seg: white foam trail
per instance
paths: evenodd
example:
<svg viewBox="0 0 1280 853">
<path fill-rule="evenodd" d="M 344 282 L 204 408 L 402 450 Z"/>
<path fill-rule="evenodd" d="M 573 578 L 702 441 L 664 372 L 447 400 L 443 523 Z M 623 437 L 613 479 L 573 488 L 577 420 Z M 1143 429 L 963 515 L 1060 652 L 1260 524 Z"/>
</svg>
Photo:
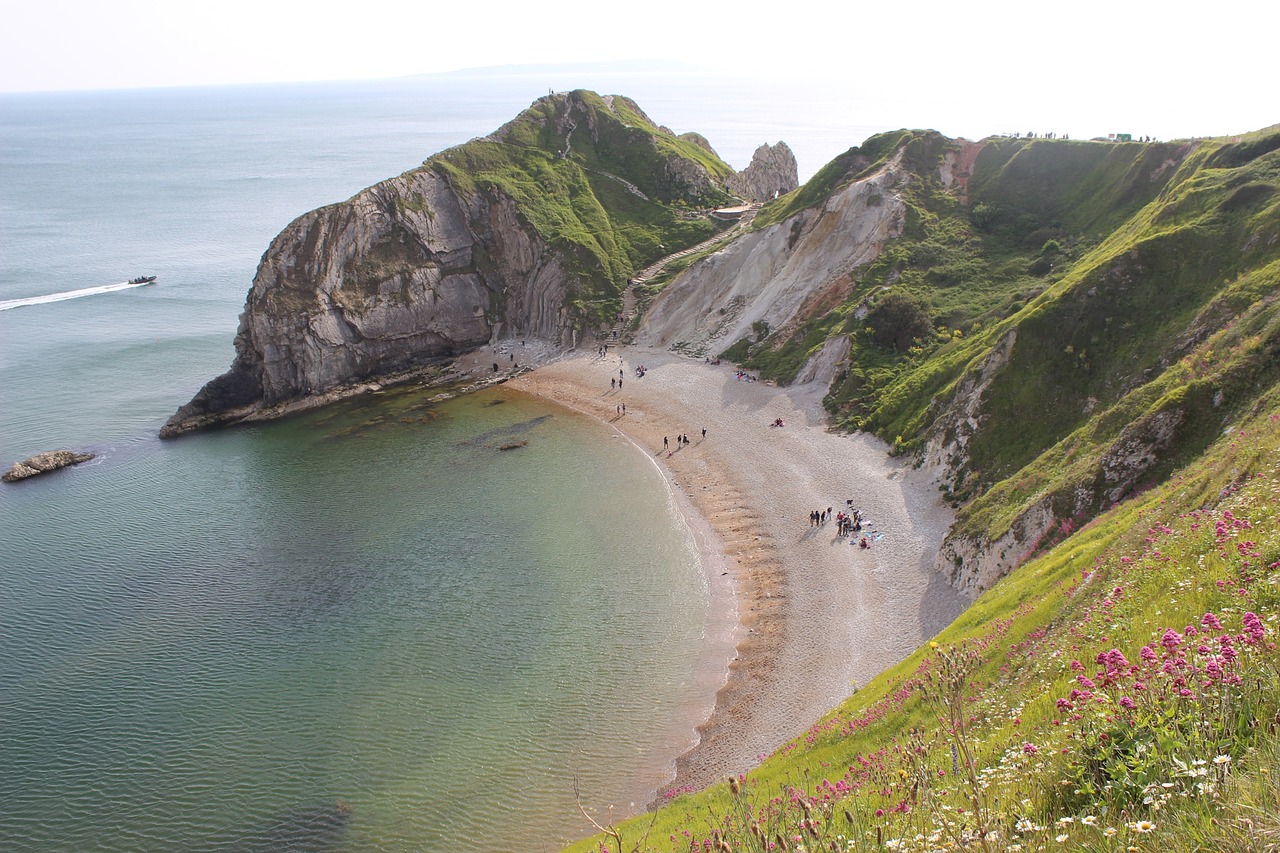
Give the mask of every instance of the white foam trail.
<svg viewBox="0 0 1280 853">
<path fill-rule="evenodd" d="M 144 286 L 152 282 L 123 282 L 46 295 L 0 301 L 0 311 L 26 306 L 50 303 Z"/>
</svg>

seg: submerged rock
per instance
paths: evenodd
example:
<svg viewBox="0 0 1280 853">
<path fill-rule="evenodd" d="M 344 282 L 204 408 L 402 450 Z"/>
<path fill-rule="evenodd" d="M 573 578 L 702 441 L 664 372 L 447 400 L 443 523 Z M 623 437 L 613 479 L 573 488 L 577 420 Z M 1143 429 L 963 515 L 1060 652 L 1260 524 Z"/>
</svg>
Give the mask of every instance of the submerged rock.
<svg viewBox="0 0 1280 853">
<path fill-rule="evenodd" d="M 58 450 L 38 454 L 15 464 L 0 478 L 5 482 L 16 482 L 44 473 L 84 462 L 94 458 L 94 453 L 78 453 L 67 450 Z"/>
<path fill-rule="evenodd" d="M 339 848 L 352 818 L 352 806 L 340 800 L 330 804 L 300 806 L 279 815 L 248 837 L 240 840 L 230 849 L 240 853 L 323 853 Z"/>
</svg>

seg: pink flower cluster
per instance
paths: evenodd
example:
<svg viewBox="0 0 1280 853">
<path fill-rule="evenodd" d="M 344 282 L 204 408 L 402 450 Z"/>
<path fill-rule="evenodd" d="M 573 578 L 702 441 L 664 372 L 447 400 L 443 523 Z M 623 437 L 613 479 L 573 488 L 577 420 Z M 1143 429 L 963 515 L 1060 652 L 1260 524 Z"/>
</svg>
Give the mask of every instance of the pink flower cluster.
<svg viewBox="0 0 1280 853">
<path fill-rule="evenodd" d="M 1247 612 L 1242 617 L 1242 632 L 1234 635 L 1225 631 L 1218 617 L 1210 611 L 1200 618 L 1201 629 L 1189 624 L 1180 632 L 1172 628 L 1165 629 L 1159 640 L 1144 645 L 1139 651 L 1139 664 L 1131 664 L 1122 652 L 1115 648 L 1097 655 L 1095 661 L 1099 668 L 1091 675 L 1086 674 L 1086 667 L 1075 659 L 1069 665 L 1079 686 L 1055 703 L 1059 711 L 1074 712 L 1080 704 L 1096 699 L 1101 702 L 1114 701 L 1120 708 L 1131 711 L 1138 707 L 1133 695 L 1154 693 L 1189 700 L 1198 698 L 1198 689 L 1208 689 L 1220 685 L 1237 685 L 1241 683 L 1240 646 L 1271 650 L 1275 645 L 1267 643 L 1265 626 L 1255 613 Z M 1105 691 L 1105 695 L 1097 695 L 1096 691 Z"/>
</svg>

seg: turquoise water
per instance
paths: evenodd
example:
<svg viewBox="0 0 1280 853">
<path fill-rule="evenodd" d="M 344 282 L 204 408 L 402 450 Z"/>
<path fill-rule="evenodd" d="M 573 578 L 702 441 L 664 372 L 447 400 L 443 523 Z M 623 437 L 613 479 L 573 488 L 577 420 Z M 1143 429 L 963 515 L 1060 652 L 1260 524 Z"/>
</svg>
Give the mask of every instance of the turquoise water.
<svg viewBox="0 0 1280 853">
<path fill-rule="evenodd" d="M 842 128 L 837 100 L 822 96 L 825 112 L 792 94 L 644 76 L 610 81 L 506 78 L 0 97 L 0 463 L 62 446 L 99 453 L 93 462 L 0 491 L 0 849 L 24 851 L 441 851 L 545 850 L 590 830 L 573 799 L 575 775 L 589 808 L 623 812 L 650 799 L 706 712 L 726 662 L 724 611 L 714 600 L 654 463 L 603 425 L 503 390 L 432 406 L 417 394 L 383 394 L 271 424 L 199 434 L 163 444 L 154 435 L 171 412 L 230 363 L 236 321 L 261 252 L 293 217 L 414 166 L 433 152 L 495 129 L 547 89 L 580 85 L 632 95 L 661 123 L 702 132 L 740 168 L 760 141 L 792 140 L 807 171 L 837 153 L 870 133 Z M 157 284 L 123 290 L 111 287 L 147 273 Z M 95 294 L 31 305 L 25 302 L 88 289 Z"/>
<path fill-rule="evenodd" d="M 111 453 L 91 467 L 28 483 L 6 502 L 5 594 L 0 605 L 3 645 L 0 836 L 9 850 L 326 849 L 326 817 L 340 800 L 351 809 L 333 850 L 541 850 L 588 828 L 576 812 L 571 784 L 577 774 L 589 805 L 627 804 L 651 794 L 706 695 L 696 676 L 709 599 L 688 540 L 672 514 L 661 478 L 647 458 L 606 429 L 540 402 L 497 392 L 431 407 L 420 394 L 366 400 L 268 426 L 219 432 Z M 303 815 L 295 836 L 283 816 Z"/>
</svg>

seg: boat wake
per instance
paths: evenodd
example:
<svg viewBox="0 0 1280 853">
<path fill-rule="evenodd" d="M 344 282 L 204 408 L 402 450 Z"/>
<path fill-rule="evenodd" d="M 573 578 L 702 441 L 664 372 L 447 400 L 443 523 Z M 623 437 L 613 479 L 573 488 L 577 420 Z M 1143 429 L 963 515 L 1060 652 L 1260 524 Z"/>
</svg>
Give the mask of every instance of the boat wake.
<svg viewBox="0 0 1280 853">
<path fill-rule="evenodd" d="M 51 303 L 144 286 L 151 282 L 145 281 L 129 281 L 39 296 L 0 301 L 0 311 L 27 306 Z"/>
</svg>

